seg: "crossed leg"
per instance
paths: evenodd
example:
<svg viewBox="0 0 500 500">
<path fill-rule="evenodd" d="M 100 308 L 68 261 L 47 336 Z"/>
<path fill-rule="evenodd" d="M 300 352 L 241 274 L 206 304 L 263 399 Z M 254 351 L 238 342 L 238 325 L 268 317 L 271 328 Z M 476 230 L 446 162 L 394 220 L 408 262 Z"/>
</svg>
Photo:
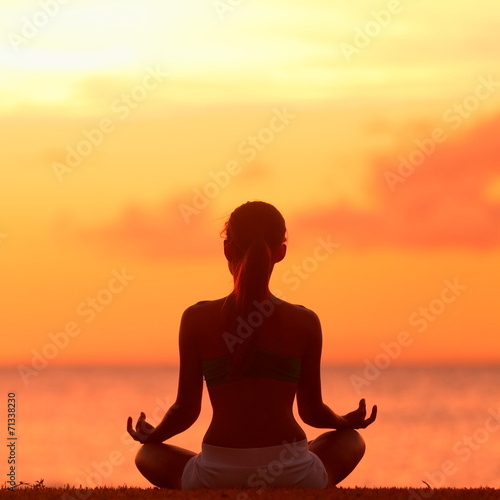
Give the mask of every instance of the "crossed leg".
<svg viewBox="0 0 500 500">
<path fill-rule="evenodd" d="M 161 443 L 149 443 L 142 446 L 137 453 L 135 461 L 137 467 L 143 476 L 154 485 L 162 488 L 177 489 L 181 489 L 181 479 L 184 468 L 189 459 L 197 454 L 190 451 L 173 445 L 169 445 Z"/>
<path fill-rule="evenodd" d="M 317 455 L 322 461 L 327 471 L 329 480 L 328 486 L 335 486 L 352 472 L 364 455 L 365 449 L 364 440 L 356 430 L 338 430 L 324 433 L 309 443 L 309 450 Z M 143 444 L 136 456 L 135 463 L 142 475 L 153 484 L 161 488 L 181 489 L 181 477 L 186 464 L 196 453 L 176 446 L 159 443 Z"/>
<path fill-rule="evenodd" d="M 362 437 L 356 430 L 347 429 L 325 432 L 309 443 L 309 450 L 317 455 L 322 461 L 327 471 L 329 480 L 329 487 L 334 486 L 348 476 L 354 469 L 363 457 L 365 450 L 365 443 Z"/>
</svg>

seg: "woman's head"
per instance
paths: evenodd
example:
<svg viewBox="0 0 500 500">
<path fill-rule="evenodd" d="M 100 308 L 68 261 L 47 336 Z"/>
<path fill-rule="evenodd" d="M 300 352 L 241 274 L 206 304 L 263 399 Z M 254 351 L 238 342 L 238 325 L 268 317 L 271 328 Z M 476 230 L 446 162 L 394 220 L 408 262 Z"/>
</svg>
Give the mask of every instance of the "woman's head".
<svg viewBox="0 0 500 500">
<path fill-rule="evenodd" d="M 284 258 L 286 251 L 286 229 L 285 222 L 281 214 L 273 205 L 260 201 L 253 201 L 243 204 L 234 210 L 225 225 L 223 233 L 225 236 L 224 249 L 234 281 L 234 291 L 240 311 L 248 311 L 253 305 L 254 301 L 260 301 L 266 299 L 269 293 L 268 286 L 269 280 L 274 264 Z"/>
</svg>

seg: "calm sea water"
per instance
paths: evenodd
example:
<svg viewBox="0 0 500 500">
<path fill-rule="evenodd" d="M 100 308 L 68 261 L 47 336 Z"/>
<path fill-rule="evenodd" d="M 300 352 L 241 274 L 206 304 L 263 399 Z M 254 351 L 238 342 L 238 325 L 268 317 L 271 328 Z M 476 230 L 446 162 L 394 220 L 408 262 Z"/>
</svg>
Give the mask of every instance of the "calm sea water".
<svg viewBox="0 0 500 500">
<path fill-rule="evenodd" d="M 323 399 L 338 413 L 346 413 L 356 407 L 360 397 L 366 397 L 368 405 L 375 403 L 379 406 L 379 419 L 368 429 L 361 431 L 367 443 L 367 452 L 361 464 L 341 485 L 377 487 L 385 486 L 422 487 L 424 481 L 435 487 L 500 487 L 500 367 L 391 367 L 366 382 L 360 396 L 352 383 L 352 375 L 363 377 L 363 367 L 327 367 L 323 368 Z M 25 386 L 14 369 L 0 369 L 3 404 L 7 409 L 7 392 L 14 391 L 17 395 L 17 481 L 34 482 L 43 478 L 48 485 L 110 485 L 149 486 L 136 470 L 133 458 L 139 445 L 130 440 L 125 430 L 127 415 L 137 417 L 142 410 L 152 422 L 159 421 L 175 398 L 177 383 L 177 368 L 173 367 L 101 367 L 62 368 L 49 366 Z M 172 439 L 171 443 L 197 451 L 211 416 L 210 405 L 205 391 L 202 413 L 197 423 L 186 432 Z M 1 458 L 3 483 L 7 469 L 8 448 L 3 447 L 5 456 Z M 324 431 L 304 426 L 310 440 Z M 6 433 L 6 418 L 1 417 L 2 432 Z"/>
</svg>

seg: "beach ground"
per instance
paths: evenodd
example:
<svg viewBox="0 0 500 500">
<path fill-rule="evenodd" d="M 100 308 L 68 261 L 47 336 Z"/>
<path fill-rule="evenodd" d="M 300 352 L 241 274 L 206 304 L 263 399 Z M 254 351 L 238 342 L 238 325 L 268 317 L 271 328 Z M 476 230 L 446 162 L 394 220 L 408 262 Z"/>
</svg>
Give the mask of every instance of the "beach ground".
<svg viewBox="0 0 500 500">
<path fill-rule="evenodd" d="M 500 490 L 491 488 L 457 489 L 452 488 L 434 489 L 424 488 L 420 489 L 390 488 L 335 488 L 323 490 L 313 489 L 269 489 L 260 493 L 256 490 L 240 490 L 230 489 L 218 490 L 176 491 L 156 489 L 128 488 L 109 488 L 81 489 L 69 487 L 63 488 L 21 488 L 16 489 L 15 498 L 12 491 L 5 489 L 0 489 L 0 499 L 7 498 L 19 500 L 115 500 L 131 500 L 135 499 L 148 500 L 164 499 L 177 500 L 293 500 L 299 498 L 303 500 L 348 500 L 352 499 L 369 500 L 466 500 L 479 499 L 483 500 L 500 499 Z"/>
</svg>

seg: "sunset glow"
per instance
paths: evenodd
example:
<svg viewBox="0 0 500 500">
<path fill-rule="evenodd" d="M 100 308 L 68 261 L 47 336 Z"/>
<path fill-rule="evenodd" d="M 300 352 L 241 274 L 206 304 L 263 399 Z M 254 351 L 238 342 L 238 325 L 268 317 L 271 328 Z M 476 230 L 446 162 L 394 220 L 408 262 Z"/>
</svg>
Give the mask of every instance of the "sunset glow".
<svg viewBox="0 0 500 500">
<path fill-rule="evenodd" d="M 247 200 L 260 199 L 273 203 L 288 220 L 289 248 L 287 258 L 276 267 L 271 287 L 286 299 L 317 311 L 325 334 L 324 360 L 363 364 L 406 330 L 414 340 L 398 358 L 398 363 L 498 363 L 500 318 L 495 306 L 500 268 L 500 73 L 498 69 L 498 4 L 492 1 L 423 3 L 415 2 L 340 2 L 241 1 L 239 6 L 220 8 L 224 2 L 135 0 L 131 1 L 42 2 L 3 0 L 0 11 L 4 23 L 0 51 L 0 126 L 2 131 L 0 201 L 0 243 L 2 330 L 16 341 L 0 351 L 0 364 L 36 369 L 43 364 L 149 364 L 177 362 L 177 330 L 182 311 L 197 300 L 217 298 L 232 291 L 219 233 L 230 211 Z M 457 294 L 442 291 L 452 283 L 463 285 Z"/>
</svg>

